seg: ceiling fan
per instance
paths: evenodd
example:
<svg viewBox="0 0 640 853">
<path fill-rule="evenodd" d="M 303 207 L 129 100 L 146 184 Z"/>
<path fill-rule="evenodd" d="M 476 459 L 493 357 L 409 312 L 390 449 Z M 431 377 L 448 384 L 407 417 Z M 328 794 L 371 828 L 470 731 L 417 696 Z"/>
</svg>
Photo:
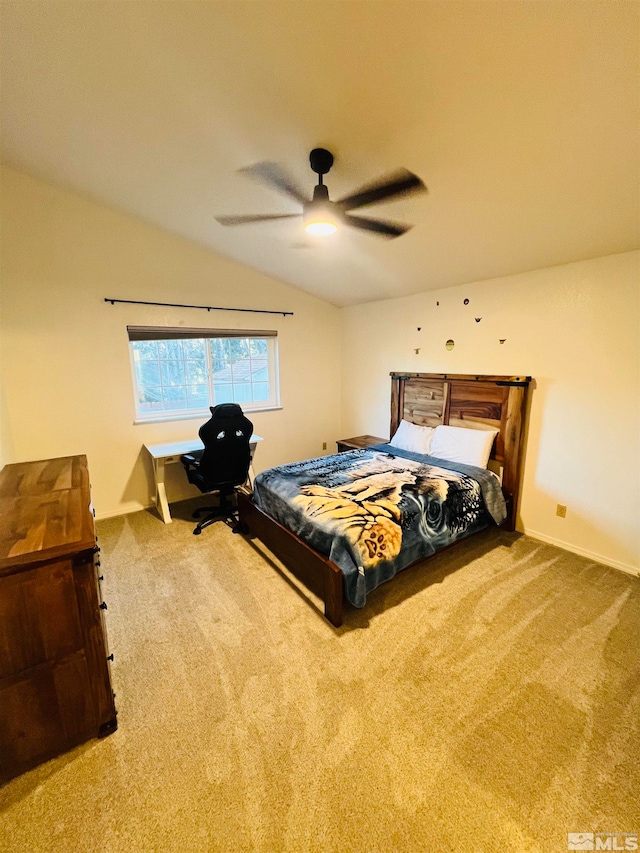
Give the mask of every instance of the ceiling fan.
<svg viewBox="0 0 640 853">
<path fill-rule="evenodd" d="M 278 164 L 271 162 L 260 162 L 241 171 L 294 199 L 302 205 L 302 213 L 296 214 L 219 216 L 215 218 L 223 226 L 233 226 L 273 220 L 303 217 L 305 230 L 312 235 L 323 236 L 333 233 L 343 224 L 364 230 L 385 238 L 395 238 L 410 230 L 411 225 L 352 215 L 349 211 L 366 206 L 417 192 L 426 192 L 427 188 L 419 177 L 405 169 L 400 169 L 360 188 L 355 192 L 334 202 L 329 199 L 328 190 L 323 181 L 323 176 L 329 172 L 334 161 L 333 155 L 327 149 L 317 148 L 310 152 L 310 168 L 319 175 L 319 179 L 310 201 Z"/>
</svg>

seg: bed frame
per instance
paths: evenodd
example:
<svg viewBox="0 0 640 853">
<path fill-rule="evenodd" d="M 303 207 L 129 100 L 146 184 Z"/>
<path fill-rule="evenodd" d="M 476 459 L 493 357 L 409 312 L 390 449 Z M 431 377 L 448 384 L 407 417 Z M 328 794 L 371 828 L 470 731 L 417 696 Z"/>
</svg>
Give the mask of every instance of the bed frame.
<svg viewBox="0 0 640 853">
<path fill-rule="evenodd" d="M 391 410 L 390 435 L 394 434 L 402 418 L 418 425 L 434 426 L 442 424 L 470 428 L 499 430 L 492 449 L 490 467 L 500 469 L 502 486 L 507 505 L 507 518 L 502 527 L 513 532 L 515 528 L 521 482 L 521 473 L 524 449 L 528 390 L 532 377 L 412 373 L 395 373 L 391 375 Z M 250 495 L 238 491 L 238 505 L 241 532 L 258 538 L 312 592 L 320 597 L 324 604 L 325 617 L 338 628 L 343 622 L 343 575 L 339 567 L 313 549 L 294 534 L 255 505 Z"/>
</svg>

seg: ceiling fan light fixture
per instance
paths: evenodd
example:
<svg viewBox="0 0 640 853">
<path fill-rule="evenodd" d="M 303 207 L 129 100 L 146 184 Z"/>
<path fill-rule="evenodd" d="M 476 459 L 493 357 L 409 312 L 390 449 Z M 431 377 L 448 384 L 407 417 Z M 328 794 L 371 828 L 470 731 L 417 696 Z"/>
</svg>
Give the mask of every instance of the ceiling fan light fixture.
<svg viewBox="0 0 640 853">
<path fill-rule="evenodd" d="M 331 222 L 325 221 L 318 221 L 316 222 L 310 222 L 305 225 L 305 231 L 312 236 L 328 236 L 335 233 L 337 230 L 337 225 Z"/>
<path fill-rule="evenodd" d="M 321 201 L 320 203 L 313 201 L 304 205 L 303 218 L 305 231 L 314 236 L 327 236 L 333 234 L 337 231 L 340 224 L 340 219 L 332 203 L 328 201 Z"/>
</svg>

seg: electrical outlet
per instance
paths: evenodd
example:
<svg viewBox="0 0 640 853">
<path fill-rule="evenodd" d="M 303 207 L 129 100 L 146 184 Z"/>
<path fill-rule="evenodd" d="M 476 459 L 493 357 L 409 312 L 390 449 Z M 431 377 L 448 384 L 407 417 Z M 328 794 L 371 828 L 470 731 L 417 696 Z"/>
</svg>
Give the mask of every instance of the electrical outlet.
<svg viewBox="0 0 640 853">
<path fill-rule="evenodd" d="M 327 448 L 327 442 L 323 442 L 322 447 L 323 450 L 326 450 Z"/>
<path fill-rule="evenodd" d="M 557 507 L 556 513 L 558 517 L 564 518 L 566 517 L 567 507 L 564 505 L 558 504 Z"/>
</svg>

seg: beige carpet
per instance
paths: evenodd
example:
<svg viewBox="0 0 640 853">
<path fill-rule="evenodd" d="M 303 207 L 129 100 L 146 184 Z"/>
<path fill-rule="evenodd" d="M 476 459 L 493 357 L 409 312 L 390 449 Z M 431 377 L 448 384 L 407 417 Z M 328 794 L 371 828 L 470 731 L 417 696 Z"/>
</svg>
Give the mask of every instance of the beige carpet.
<svg viewBox="0 0 640 853">
<path fill-rule="evenodd" d="M 640 580 L 521 536 L 492 530 L 401 575 L 372 595 L 365 611 L 348 610 L 344 627 L 335 631 L 257 549 L 220 522 L 194 538 L 187 504 L 180 504 L 174 524 L 164 527 L 150 511 L 99 522 L 119 729 L 112 737 L 85 745 L 13 781 L 0 792 L 0 849 L 5 853 L 118 853 L 232 851 L 349 851 L 355 853 L 438 851 L 567 851 L 567 832 L 640 831 Z"/>
</svg>

